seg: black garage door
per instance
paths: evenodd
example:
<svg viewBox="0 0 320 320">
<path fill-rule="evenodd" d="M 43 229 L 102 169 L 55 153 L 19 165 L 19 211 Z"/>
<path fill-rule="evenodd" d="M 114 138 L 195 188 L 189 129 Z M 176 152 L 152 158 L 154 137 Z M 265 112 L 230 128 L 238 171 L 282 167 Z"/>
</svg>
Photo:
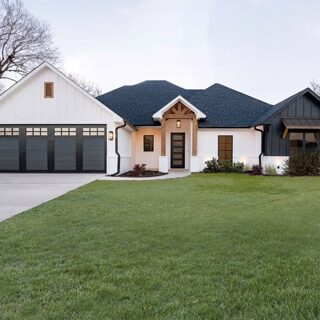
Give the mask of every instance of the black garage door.
<svg viewBox="0 0 320 320">
<path fill-rule="evenodd" d="M 106 172 L 106 126 L 96 125 L 77 126 L 75 125 L 63 125 L 19 126 L 0 125 L 0 171 L 5 172 Z"/>
<path fill-rule="evenodd" d="M 19 128 L 15 128 L 9 127 L 11 128 L 0 127 L 0 170 L 9 171 L 15 171 L 19 170 Z"/>
<path fill-rule="evenodd" d="M 29 171 L 47 171 L 48 169 L 48 143 L 47 138 L 41 137 L 28 137 L 26 140 L 26 170 Z"/>
</svg>

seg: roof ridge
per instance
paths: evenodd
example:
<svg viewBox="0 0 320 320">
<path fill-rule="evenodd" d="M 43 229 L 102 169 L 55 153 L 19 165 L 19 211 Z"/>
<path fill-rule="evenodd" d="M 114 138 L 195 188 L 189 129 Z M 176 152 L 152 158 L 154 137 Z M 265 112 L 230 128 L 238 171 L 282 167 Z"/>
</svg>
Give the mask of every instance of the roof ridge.
<svg viewBox="0 0 320 320">
<path fill-rule="evenodd" d="M 153 82 L 157 82 L 161 83 L 160 82 L 169 84 L 173 86 L 183 90 L 187 90 L 187 89 L 167 80 L 145 80 L 141 82 L 136 84 L 137 85 L 148 82 L 152 83 Z"/>
<path fill-rule="evenodd" d="M 188 90 L 175 84 L 167 80 L 145 80 L 134 84 L 126 85 L 121 86 L 110 91 L 108 91 L 98 96 L 97 98 L 102 97 L 110 93 L 113 93 L 118 90 L 125 88 L 131 88 L 136 87 L 145 83 L 150 83 L 154 82 L 162 83 L 166 83 L 170 85 L 180 89 L 183 90 Z"/>
<path fill-rule="evenodd" d="M 245 96 L 252 99 L 270 106 L 274 106 L 273 105 L 269 103 L 257 98 L 245 93 L 239 91 L 227 86 L 223 85 L 219 83 L 214 83 L 214 84 L 205 89 L 206 90 L 210 89 L 210 88 L 219 86 L 234 92 L 243 96 Z"/>
</svg>

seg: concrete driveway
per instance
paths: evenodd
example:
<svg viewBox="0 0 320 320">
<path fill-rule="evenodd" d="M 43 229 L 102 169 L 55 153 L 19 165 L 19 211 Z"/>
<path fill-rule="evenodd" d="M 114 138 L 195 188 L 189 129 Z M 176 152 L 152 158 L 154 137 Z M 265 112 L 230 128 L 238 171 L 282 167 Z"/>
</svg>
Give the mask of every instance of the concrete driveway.
<svg viewBox="0 0 320 320">
<path fill-rule="evenodd" d="M 0 173 L 0 221 L 7 219 L 19 213 L 55 198 L 67 192 L 104 176 L 103 174 L 40 174 Z"/>
</svg>

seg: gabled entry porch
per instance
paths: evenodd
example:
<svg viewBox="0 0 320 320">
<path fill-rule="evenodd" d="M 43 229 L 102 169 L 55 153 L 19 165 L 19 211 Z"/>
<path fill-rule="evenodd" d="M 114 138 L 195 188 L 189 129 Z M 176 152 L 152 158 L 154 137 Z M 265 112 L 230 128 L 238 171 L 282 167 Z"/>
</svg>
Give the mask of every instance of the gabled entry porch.
<svg viewBox="0 0 320 320">
<path fill-rule="evenodd" d="M 179 96 L 153 115 L 154 120 L 161 122 L 161 153 L 159 159 L 159 171 L 163 172 L 167 172 L 171 169 L 186 169 L 192 171 L 193 166 L 198 166 L 197 150 L 198 138 L 198 120 L 206 116 L 183 97 Z"/>
</svg>

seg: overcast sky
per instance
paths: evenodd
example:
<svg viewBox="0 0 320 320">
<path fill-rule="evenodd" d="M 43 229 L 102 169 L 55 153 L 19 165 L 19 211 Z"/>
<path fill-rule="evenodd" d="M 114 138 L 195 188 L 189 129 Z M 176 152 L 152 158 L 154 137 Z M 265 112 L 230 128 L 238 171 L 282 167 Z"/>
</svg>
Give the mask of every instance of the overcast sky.
<svg viewBox="0 0 320 320">
<path fill-rule="evenodd" d="M 320 0 L 145 0 L 25 0 L 25 7 L 38 17 L 46 20 L 51 24 L 55 43 L 61 50 L 65 71 L 74 72 L 98 83 L 105 92 L 126 84 L 134 84 L 144 80 L 157 79 L 164 79 L 186 88 L 205 88 L 217 82 L 228 86 L 270 103 L 275 103 L 308 86 L 312 79 L 320 79 Z"/>
</svg>

